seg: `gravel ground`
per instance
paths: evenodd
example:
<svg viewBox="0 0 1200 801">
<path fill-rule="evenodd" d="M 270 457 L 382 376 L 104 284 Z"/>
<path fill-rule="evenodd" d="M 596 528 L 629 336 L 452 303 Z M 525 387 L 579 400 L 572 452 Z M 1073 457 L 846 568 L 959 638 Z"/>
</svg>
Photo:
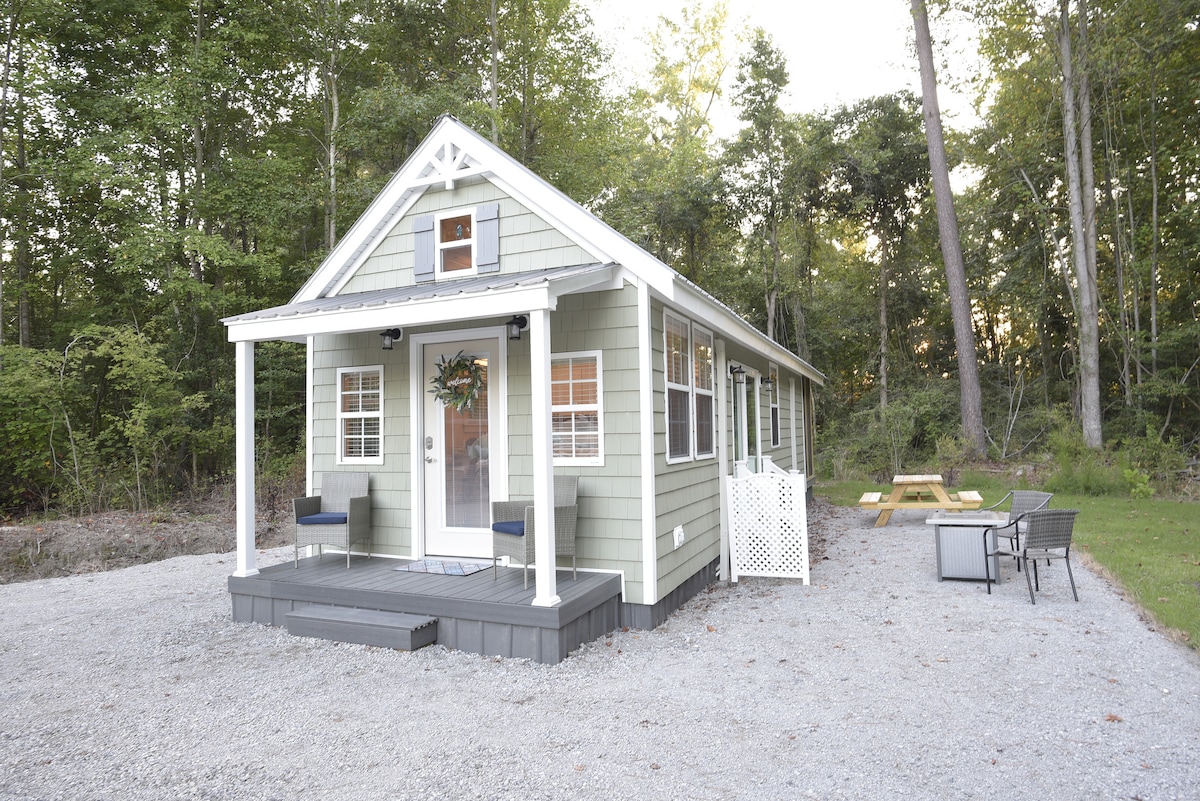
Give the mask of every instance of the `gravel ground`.
<svg viewBox="0 0 1200 801">
<path fill-rule="evenodd" d="M 555 799 L 1144 799 L 1195 799 L 1200 775 L 1200 657 L 1150 628 L 1112 586 L 1077 562 L 1080 603 L 1073 602 L 1061 562 L 1045 572 L 1037 606 L 1030 605 L 1023 580 L 1006 567 L 1006 583 L 987 596 L 981 583 L 935 580 L 931 538 L 918 513 L 897 512 L 887 529 L 873 530 L 872 515 L 853 509 L 824 511 L 812 525 L 825 550 L 807 587 L 793 580 L 749 579 L 702 593 L 657 630 L 620 632 L 585 646 L 557 667 L 428 648 L 412 654 L 291 637 L 281 630 L 232 622 L 224 581 L 235 565 L 233 555 L 188 556 L 118 571 L 0 586 L 4 631 L 0 646 L 0 798 L 11 799 Z M 261 554 L 265 563 L 287 558 L 276 549 Z"/>
</svg>

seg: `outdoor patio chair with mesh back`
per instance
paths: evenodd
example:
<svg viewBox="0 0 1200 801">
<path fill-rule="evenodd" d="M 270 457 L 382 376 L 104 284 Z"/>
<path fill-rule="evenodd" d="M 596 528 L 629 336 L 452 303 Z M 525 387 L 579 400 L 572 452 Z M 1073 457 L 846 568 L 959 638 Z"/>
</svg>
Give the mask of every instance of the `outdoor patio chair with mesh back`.
<svg viewBox="0 0 1200 801">
<path fill-rule="evenodd" d="M 319 546 L 322 558 L 324 545 L 345 548 L 348 569 L 350 565 L 351 544 L 366 541 L 369 558 L 371 531 L 371 504 L 368 491 L 369 475 L 365 473 L 332 472 L 322 474 L 320 495 L 293 499 L 296 528 L 295 567 L 298 567 L 299 548 L 314 545 Z"/>
<path fill-rule="evenodd" d="M 1075 600 L 1079 600 L 1069 559 L 1074 523 L 1079 510 L 1072 509 L 1043 509 L 1026 513 L 1027 529 L 1022 533 L 1023 547 L 1010 549 L 998 548 L 993 552 L 985 554 L 988 558 L 994 555 L 1014 556 L 1024 565 L 1031 602 L 1036 605 L 1035 588 L 1040 590 L 1037 568 L 1037 559 L 1064 559 Z M 988 594 L 992 593 L 989 561 L 985 557 L 985 573 Z M 1033 575 L 1032 582 L 1029 575 L 1031 566 Z"/>
<path fill-rule="evenodd" d="M 528 566 L 535 561 L 535 548 L 534 507 L 529 500 L 493 501 L 493 579 L 497 577 L 497 561 L 506 555 L 510 560 L 519 560 L 524 567 L 524 586 L 528 588 Z M 573 577 L 577 579 L 575 542 L 578 512 L 577 499 L 578 476 L 554 476 L 554 515 L 556 556 L 571 556 Z"/>
</svg>

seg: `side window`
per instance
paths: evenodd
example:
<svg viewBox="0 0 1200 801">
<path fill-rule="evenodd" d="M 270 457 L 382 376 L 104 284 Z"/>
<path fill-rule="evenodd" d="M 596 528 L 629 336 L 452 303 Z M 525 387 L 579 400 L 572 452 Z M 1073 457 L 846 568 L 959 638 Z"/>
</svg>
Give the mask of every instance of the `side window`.
<svg viewBox="0 0 1200 801">
<path fill-rule="evenodd" d="M 690 327 L 687 321 L 671 316 L 668 312 L 665 316 L 665 361 L 667 432 L 667 456 L 669 461 L 686 459 L 691 456 L 691 402 L 690 398 L 691 364 Z"/>
<path fill-rule="evenodd" d="M 383 464 L 382 433 L 383 407 L 382 402 L 382 366 L 344 368 L 338 369 L 338 462 L 342 464 Z"/>
<path fill-rule="evenodd" d="M 779 400 L 780 396 L 779 377 L 778 366 L 770 365 L 768 371 L 768 382 L 767 389 L 770 411 L 770 441 L 773 448 L 779 447 L 781 443 L 780 416 Z"/>
<path fill-rule="evenodd" d="M 693 326 L 694 403 L 696 425 L 695 452 L 697 457 L 715 455 L 713 378 L 714 366 L 714 353 L 712 333 Z"/>
<path fill-rule="evenodd" d="M 552 447 L 555 465 L 603 465 L 601 355 L 598 351 L 569 354 L 554 354 L 551 359 Z"/>
<path fill-rule="evenodd" d="M 664 316 L 667 432 L 667 458 L 669 462 L 684 461 L 692 458 L 709 457 L 715 455 L 714 358 L 713 336 L 711 332 L 694 325 L 689 321 L 666 312 Z"/>
</svg>

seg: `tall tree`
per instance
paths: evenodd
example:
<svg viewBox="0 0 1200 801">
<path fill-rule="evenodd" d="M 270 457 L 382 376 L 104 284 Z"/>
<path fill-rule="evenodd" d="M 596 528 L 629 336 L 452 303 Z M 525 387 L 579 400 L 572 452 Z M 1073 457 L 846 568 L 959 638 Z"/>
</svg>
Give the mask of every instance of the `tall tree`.
<svg viewBox="0 0 1200 801">
<path fill-rule="evenodd" d="M 726 151 L 728 194 L 735 224 L 748 227 L 747 260 L 758 264 L 766 316 L 766 331 L 771 338 L 781 339 L 776 327 L 776 307 L 782 287 L 782 263 L 781 226 L 790 209 L 790 199 L 784 184 L 787 155 L 794 143 L 793 131 L 779 104 L 780 97 L 789 82 L 784 56 L 762 29 L 757 29 L 749 53 L 741 60 L 734 90 L 734 103 L 745 125 Z"/>
<path fill-rule="evenodd" d="M 1060 55 L 1065 161 L 1068 187 L 1073 259 L 1078 290 L 1077 326 L 1079 342 L 1079 379 L 1081 424 L 1085 443 L 1094 450 L 1103 447 L 1100 394 L 1100 355 L 1095 233 L 1096 229 L 1094 190 L 1089 193 L 1094 181 L 1094 168 L 1091 156 L 1090 133 L 1091 100 L 1088 94 L 1086 55 L 1082 48 L 1086 38 L 1086 5 L 1080 0 L 1078 21 L 1081 37 L 1079 45 L 1074 44 L 1067 0 L 1060 0 L 1058 39 Z"/>
<path fill-rule="evenodd" d="M 902 241 L 928 190 L 929 166 L 921 123 L 918 99 L 908 91 L 865 100 L 836 112 L 833 120 L 843 147 L 836 169 L 836 179 L 839 189 L 835 202 L 842 212 L 863 223 L 877 239 L 878 279 L 878 376 L 880 409 L 887 409 L 889 387 L 889 342 L 890 328 L 888 309 L 889 291 Z"/>
<path fill-rule="evenodd" d="M 942 128 L 930 30 L 924 0 L 911 0 L 922 85 L 923 109 L 931 175 L 937 211 L 938 226 L 954 324 L 959 372 L 962 430 L 969 454 L 977 459 L 986 453 L 987 442 L 983 423 L 981 394 L 970 300 Z"/>
</svg>

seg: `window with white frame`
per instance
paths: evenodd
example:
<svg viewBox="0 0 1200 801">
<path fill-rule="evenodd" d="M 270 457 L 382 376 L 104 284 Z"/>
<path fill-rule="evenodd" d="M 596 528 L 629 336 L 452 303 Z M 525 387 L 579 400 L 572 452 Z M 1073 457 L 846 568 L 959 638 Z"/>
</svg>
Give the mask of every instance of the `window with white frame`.
<svg viewBox="0 0 1200 801">
<path fill-rule="evenodd" d="M 694 374 L 693 391 L 695 414 L 695 453 L 697 457 L 710 456 L 715 454 L 714 419 L 714 350 L 712 333 L 693 325 L 693 358 Z"/>
<path fill-rule="evenodd" d="M 344 464 L 383 464 L 382 433 L 383 408 L 382 401 L 382 366 L 340 368 L 337 373 L 338 381 L 338 462 Z"/>
<path fill-rule="evenodd" d="M 452 273 L 458 275 L 468 273 L 475 269 L 473 237 L 474 220 L 472 211 L 439 218 L 437 229 L 437 243 L 439 271 L 444 274 Z"/>
<path fill-rule="evenodd" d="M 781 443 L 780 412 L 779 400 L 780 396 L 779 377 L 778 367 L 774 365 L 769 365 L 768 372 L 769 389 L 767 390 L 770 412 L 770 440 L 772 448 L 778 448 Z"/>
<path fill-rule="evenodd" d="M 552 446 L 555 465 L 603 465 L 602 394 L 602 365 L 600 352 L 552 354 L 551 361 Z"/>
<path fill-rule="evenodd" d="M 664 317 L 667 444 L 667 458 L 670 463 L 700 457 L 711 457 L 714 453 L 713 350 L 712 333 L 693 325 L 690 321 L 665 312 Z"/>
</svg>

